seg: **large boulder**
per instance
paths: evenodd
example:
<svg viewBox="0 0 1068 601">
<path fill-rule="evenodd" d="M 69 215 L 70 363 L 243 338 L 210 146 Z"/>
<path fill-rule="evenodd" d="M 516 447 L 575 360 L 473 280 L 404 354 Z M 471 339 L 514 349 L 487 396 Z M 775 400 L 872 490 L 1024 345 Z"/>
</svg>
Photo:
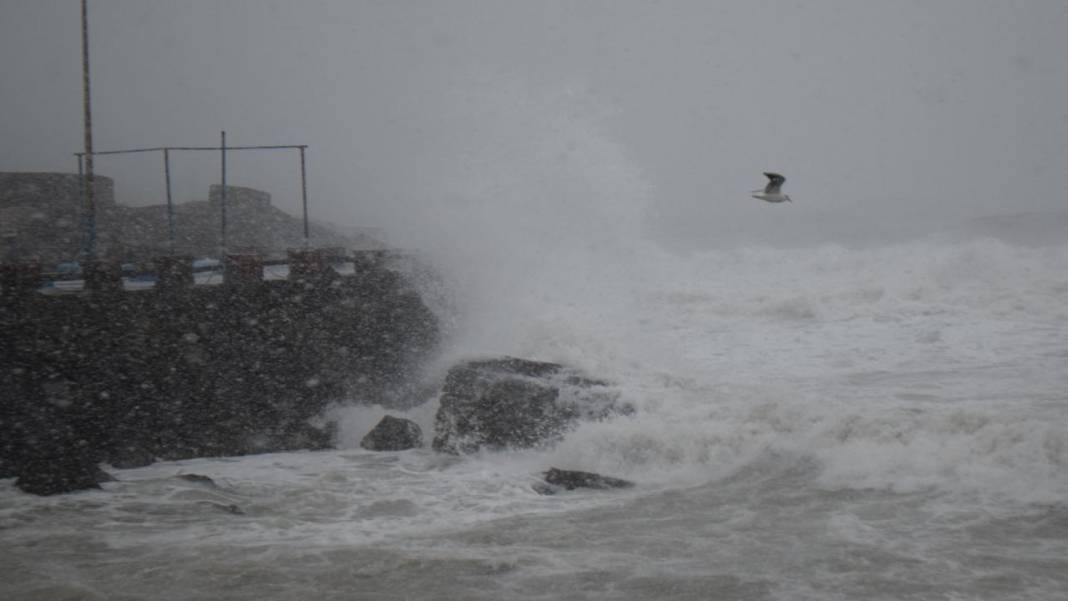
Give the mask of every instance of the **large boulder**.
<svg viewBox="0 0 1068 601">
<path fill-rule="evenodd" d="M 422 446 L 422 430 L 414 421 L 387 415 L 369 432 L 364 436 L 360 443 L 361 448 L 376 451 L 398 451 L 416 448 Z"/>
<path fill-rule="evenodd" d="M 630 410 L 618 403 L 618 393 L 606 382 L 589 378 L 572 368 L 560 364 L 505 357 L 496 359 L 468 361 L 450 368 L 440 398 L 440 406 L 436 416 L 433 448 L 438 451 L 456 454 L 474 452 L 480 449 L 530 448 L 544 445 L 557 441 L 580 420 L 599 420 L 618 413 L 625 413 Z"/>
</svg>

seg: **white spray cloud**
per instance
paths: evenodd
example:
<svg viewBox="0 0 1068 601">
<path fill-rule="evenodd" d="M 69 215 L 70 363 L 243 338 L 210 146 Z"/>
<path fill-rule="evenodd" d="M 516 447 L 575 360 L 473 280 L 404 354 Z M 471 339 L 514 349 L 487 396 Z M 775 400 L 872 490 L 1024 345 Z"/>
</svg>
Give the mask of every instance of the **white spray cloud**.
<svg viewBox="0 0 1068 601">
<path fill-rule="evenodd" d="M 613 305 L 605 297 L 624 296 L 622 284 L 634 274 L 644 241 L 649 189 L 622 147 L 605 134 L 602 125 L 618 113 L 580 85 L 537 86 L 515 77 L 489 77 L 455 89 L 439 108 L 450 129 L 464 134 L 447 140 L 448 151 L 428 154 L 419 161 L 421 184 L 413 194 L 417 215 L 394 212 L 387 227 L 399 245 L 420 248 L 445 272 L 461 311 L 458 345 L 461 352 L 524 352 L 524 344 L 545 335 L 540 329 L 553 322 L 560 311 L 578 311 L 585 307 Z"/>
</svg>

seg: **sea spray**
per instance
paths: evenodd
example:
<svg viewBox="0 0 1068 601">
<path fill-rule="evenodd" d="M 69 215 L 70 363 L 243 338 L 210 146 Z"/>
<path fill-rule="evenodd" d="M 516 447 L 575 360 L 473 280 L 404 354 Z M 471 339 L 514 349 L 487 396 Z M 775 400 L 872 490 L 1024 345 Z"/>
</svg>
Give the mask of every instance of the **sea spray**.
<svg viewBox="0 0 1068 601">
<path fill-rule="evenodd" d="M 588 311 L 616 311 L 629 299 L 625 285 L 642 277 L 641 257 L 648 244 L 645 233 L 649 186 L 623 148 L 605 133 L 602 124 L 617 112 L 581 85 L 539 88 L 517 77 L 489 77 L 443 100 L 443 116 L 465 135 L 429 166 L 428 172 L 438 174 L 420 190 L 413 185 L 417 214 L 399 217 L 389 225 L 397 244 L 418 248 L 446 277 L 459 318 L 452 343 L 455 354 L 484 353 L 531 355 L 541 359 L 569 359 L 567 347 L 543 349 L 544 329 L 563 317 L 571 326 L 576 320 L 565 317 Z"/>
</svg>

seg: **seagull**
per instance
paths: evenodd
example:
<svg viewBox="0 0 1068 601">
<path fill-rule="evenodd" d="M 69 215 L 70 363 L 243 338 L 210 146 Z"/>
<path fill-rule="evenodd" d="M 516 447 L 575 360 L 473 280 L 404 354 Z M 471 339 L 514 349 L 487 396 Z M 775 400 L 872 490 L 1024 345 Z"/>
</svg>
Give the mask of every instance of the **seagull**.
<svg viewBox="0 0 1068 601">
<path fill-rule="evenodd" d="M 752 197 L 763 200 L 770 203 L 792 202 L 789 196 L 781 193 L 781 187 L 785 181 L 784 177 L 778 173 L 766 172 L 764 174 L 770 181 L 763 190 L 757 190 L 753 191 Z"/>
</svg>

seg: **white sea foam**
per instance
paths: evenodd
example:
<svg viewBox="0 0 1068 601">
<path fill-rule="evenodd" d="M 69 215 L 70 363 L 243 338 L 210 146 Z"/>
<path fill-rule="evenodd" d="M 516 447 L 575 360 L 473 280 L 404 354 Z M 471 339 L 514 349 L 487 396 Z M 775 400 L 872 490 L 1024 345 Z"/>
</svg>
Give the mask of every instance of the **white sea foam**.
<svg viewBox="0 0 1068 601">
<path fill-rule="evenodd" d="M 1024 577 L 1040 598 L 1062 587 L 1063 579 L 1041 566 L 1063 564 L 1065 499 L 1068 495 L 1068 316 L 1068 247 L 1022 248 L 987 239 L 958 244 L 922 240 L 856 251 L 832 245 L 806 250 L 748 248 L 678 256 L 650 251 L 630 268 L 645 270 L 639 278 L 597 280 L 604 302 L 583 293 L 526 299 L 527 314 L 501 334 L 496 346 L 524 356 L 569 362 L 616 383 L 636 414 L 580 426 L 552 449 L 472 455 L 433 463 L 421 452 L 399 458 L 386 485 L 359 491 L 365 525 L 330 529 L 334 541 L 373 536 L 428 561 L 465 561 L 516 598 L 538 597 L 547 581 L 590 582 L 591 574 L 604 574 L 621 598 L 645 598 L 641 585 L 628 593 L 624 581 L 651 564 L 655 590 L 692 586 L 695 599 L 721 587 L 729 597 L 735 581 L 709 581 L 710 570 L 744 581 L 772 581 L 791 598 L 821 598 L 829 586 L 860 597 L 877 587 L 889 597 L 907 596 L 914 586 L 933 595 L 959 590 L 967 598 L 993 598 L 997 590 L 1018 591 L 1013 578 Z M 590 470 L 635 480 L 637 488 L 619 494 L 540 499 L 529 490 L 536 473 L 549 466 Z M 344 438 L 349 446 L 387 410 L 377 407 L 339 408 Z M 429 428 L 435 407 L 433 401 L 402 414 Z M 979 551 L 991 557 L 1017 557 L 1010 570 L 967 559 Z M 398 560 L 387 567 L 410 574 Z M 346 491 L 360 489 L 350 474 Z"/>
<path fill-rule="evenodd" d="M 598 471 L 634 479 L 650 487 L 691 486 L 726 478 L 771 454 L 815 461 L 817 484 L 828 489 L 938 490 L 988 498 L 989 502 L 1058 503 L 1068 496 L 1068 315 L 1068 247 L 1018 248 L 991 239 L 954 244 L 921 240 L 855 251 L 831 245 L 805 251 L 755 248 L 679 256 L 651 252 L 643 256 L 644 276 L 620 282 L 602 279 L 597 284 L 610 292 L 601 303 L 550 296 L 524 301 L 529 313 L 502 334 L 498 347 L 523 356 L 568 362 L 618 382 L 625 400 L 638 408 L 637 415 L 582 425 L 554 449 L 468 459 L 533 473 L 550 465 Z M 366 407 L 341 410 L 343 442 L 350 447 L 386 410 Z M 408 414 L 431 433 L 434 405 L 432 401 Z"/>
</svg>

